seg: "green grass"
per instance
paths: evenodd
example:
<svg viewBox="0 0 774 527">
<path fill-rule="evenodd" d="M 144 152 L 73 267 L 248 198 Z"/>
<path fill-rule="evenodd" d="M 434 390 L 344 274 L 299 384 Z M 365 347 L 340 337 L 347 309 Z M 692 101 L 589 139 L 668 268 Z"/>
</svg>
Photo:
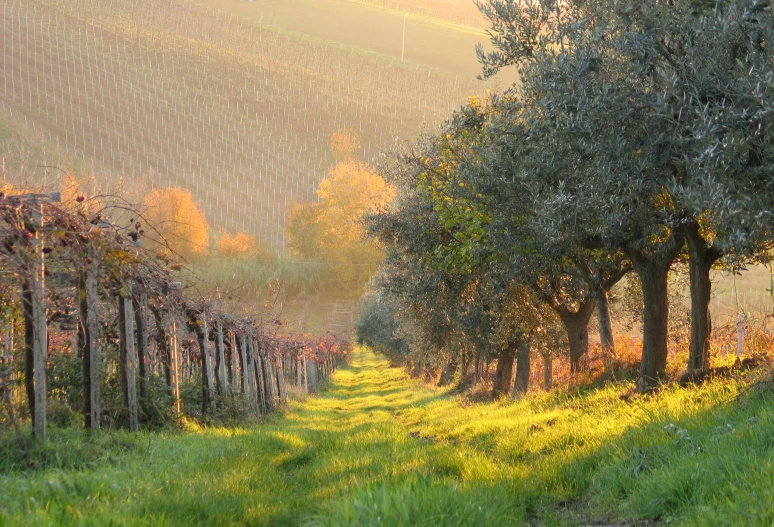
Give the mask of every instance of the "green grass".
<svg viewBox="0 0 774 527">
<path fill-rule="evenodd" d="M 528 521 L 548 525 L 606 525 L 621 520 L 646 519 L 691 525 L 771 525 L 774 521 L 774 409 L 770 392 L 758 389 L 739 394 L 747 386 L 740 380 L 717 380 L 697 389 L 669 388 L 650 398 L 620 398 L 631 386 L 620 384 L 573 393 L 534 394 L 519 401 L 469 405 L 443 391 L 415 383 L 364 348 L 355 350 L 351 366 L 338 371 L 324 394 L 293 402 L 287 411 L 246 429 L 213 428 L 176 433 L 155 433 L 134 438 L 97 439 L 118 453 L 82 465 L 65 463 L 44 469 L 5 468 L 0 478 L 0 525 L 313 525 L 317 526 L 518 525 Z M 87 441 L 73 431 L 52 431 L 53 450 L 72 441 L 72 448 Z"/>
</svg>

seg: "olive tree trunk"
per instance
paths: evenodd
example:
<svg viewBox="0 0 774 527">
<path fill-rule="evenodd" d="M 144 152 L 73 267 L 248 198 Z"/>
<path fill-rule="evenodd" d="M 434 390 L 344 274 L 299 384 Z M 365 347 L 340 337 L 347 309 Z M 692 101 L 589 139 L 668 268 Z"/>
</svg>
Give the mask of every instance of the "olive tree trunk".
<svg viewBox="0 0 774 527">
<path fill-rule="evenodd" d="M 517 343 L 508 342 L 499 352 L 497 365 L 493 380 L 492 397 L 497 398 L 506 395 L 510 390 L 513 374 L 513 369 L 517 348 Z"/>
<path fill-rule="evenodd" d="M 669 240 L 657 251 L 647 253 L 641 250 L 625 247 L 624 251 L 630 259 L 640 279 L 643 293 L 643 346 L 640 373 L 636 386 L 640 392 L 649 391 L 665 375 L 668 350 L 667 344 L 668 334 L 668 289 L 667 282 L 670 266 L 682 248 L 684 239 L 680 233 L 674 231 Z"/>
<path fill-rule="evenodd" d="M 688 375 L 706 370 L 710 367 L 709 358 L 709 349 L 711 333 L 711 322 L 710 305 L 712 285 L 710 277 L 711 266 L 722 256 L 722 252 L 709 246 L 706 240 L 701 236 L 698 224 L 691 224 L 684 229 L 689 252 L 689 265 L 691 308 L 691 336 L 687 371 Z"/>
<path fill-rule="evenodd" d="M 600 288 L 596 296 L 596 309 L 599 328 L 600 344 L 605 353 L 615 354 L 614 344 L 614 340 L 611 317 L 609 307 L 608 292 L 605 288 Z"/>
<path fill-rule="evenodd" d="M 456 357 L 450 360 L 444 368 L 441 373 L 440 380 L 439 378 L 438 386 L 445 386 L 451 383 L 457 371 L 459 364 Z"/>
<path fill-rule="evenodd" d="M 571 373 L 576 373 L 580 371 L 581 367 L 581 360 L 588 352 L 589 343 L 588 330 L 589 321 L 594 311 L 595 303 L 595 299 L 590 299 L 581 303 L 577 311 L 573 312 L 565 308 L 560 308 L 556 309 L 567 335 L 570 353 Z"/>
<path fill-rule="evenodd" d="M 516 351 L 516 374 L 513 391 L 514 395 L 520 395 L 526 393 L 529 388 L 529 380 L 531 367 L 530 358 L 530 342 L 526 339 L 522 339 L 517 342 Z"/>
<path fill-rule="evenodd" d="M 553 358 L 550 352 L 546 351 L 547 352 L 542 353 L 543 363 L 543 389 L 547 391 L 551 390 L 553 387 Z"/>
</svg>

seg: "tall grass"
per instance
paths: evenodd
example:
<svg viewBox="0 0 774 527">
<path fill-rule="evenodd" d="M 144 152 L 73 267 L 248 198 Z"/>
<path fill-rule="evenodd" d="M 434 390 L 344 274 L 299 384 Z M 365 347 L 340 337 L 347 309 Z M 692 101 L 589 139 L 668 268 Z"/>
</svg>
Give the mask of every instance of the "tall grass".
<svg viewBox="0 0 774 527">
<path fill-rule="evenodd" d="M 440 389 L 419 385 L 366 349 L 356 349 L 351 366 L 337 372 L 330 387 L 319 396 L 291 403 L 284 416 L 273 416 L 251 428 L 211 428 L 143 436 L 121 456 L 84 467 L 70 466 L 43 469 L 2 467 L 0 479 L 0 525 L 313 525 L 317 526 L 420 525 L 518 525 L 527 522 L 549 525 L 606 525 L 621 520 L 645 519 L 689 525 L 770 525 L 774 520 L 773 495 L 774 413 L 771 386 L 763 382 L 751 388 L 747 378 L 717 378 L 695 388 L 669 387 L 648 397 L 629 396 L 631 385 L 626 381 L 591 389 L 535 393 L 517 401 L 471 404 Z"/>
</svg>

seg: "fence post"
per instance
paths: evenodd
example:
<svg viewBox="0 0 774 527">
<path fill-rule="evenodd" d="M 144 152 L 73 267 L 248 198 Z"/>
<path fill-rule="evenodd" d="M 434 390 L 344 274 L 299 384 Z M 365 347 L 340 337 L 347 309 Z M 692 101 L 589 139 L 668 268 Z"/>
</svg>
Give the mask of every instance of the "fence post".
<svg viewBox="0 0 774 527">
<path fill-rule="evenodd" d="M 150 407 L 150 393 L 148 363 L 148 335 L 147 324 L 145 316 L 145 307 L 147 303 L 147 297 L 143 294 L 139 299 L 133 295 L 132 299 L 132 303 L 135 326 L 136 330 L 138 361 L 137 361 L 140 379 L 140 394 L 144 408 Z"/>
<path fill-rule="evenodd" d="M 207 324 L 204 313 L 201 314 L 201 326 L 197 326 L 198 330 L 201 356 L 203 399 L 203 413 L 206 413 L 207 405 L 214 412 L 215 408 L 213 375 L 213 371 L 209 348 L 209 337 Z"/>
<path fill-rule="evenodd" d="M 171 338 L 170 363 L 172 385 L 175 400 L 177 412 L 179 416 L 181 412 L 180 395 L 180 379 L 181 371 L 180 364 L 181 360 L 180 353 L 180 342 L 177 321 L 173 318 L 171 325 Z"/>
<path fill-rule="evenodd" d="M 92 262 L 90 265 L 91 269 L 81 274 L 80 293 L 80 306 L 81 324 L 84 338 L 83 343 L 85 347 L 83 351 L 85 402 L 85 426 L 93 431 L 99 430 L 100 426 L 100 355 L 100 346 L 98 322 L 98 298 L 97 281 L 94 275 Z"/>
<path fill-rule="evenodd" d="M 238 366 L 239 362 L 238 355 L 239 354 L 236 335 L 233 330 L 229 332 L 230 349 L 231 351 L 230 355 L 231 373 L 229 385 L 234 393 L 238 393 L 240 384 L 239 379 Z"/>
<path fill-rule="evenodd" d="M 316 361 L 312 360 L 306 363 L 307 377 L 308 393 L 316 393 L 317 389 L 317 366 Z"/>
<path fill-rule="evenodd" d="M 278 392 L 276 382 L 276 378 L 274 365 L 272 359 L 268 350 L 262 348 L 261 356 L 263 360 L 264 372 L 264 378 L 266 382 L 267 396 L 267 403 L 272 409 L 277 406 Z"/>
<path fill-rule="evenodd" d="M 256 383 L 256 393 L 260 400 L 260 410 L 262 414 L 266 413 L 269 407 L 268 394 L 270 393 L 266 382 L 265 368 L 262 355 L 259 350 L 256 350 L 255 340 L 252 336 L 249 341 L 251 352 L 251 363 L 253 367 L 252 376 Z"/>
<path fill-rule="evenodd" d="M 3 339 L 4 337 L 4 348 L 2 358 L 2 363 L 11 366 L 13 359 L 13 324 L 10 320 L 7 327 L 4 332 Z M 13 371 L 9 368 L 7 382 L 4 379 L 6 394 L 9 404 L 13 404 L 13 382 L 10 382 L 12 376 L 10 371 Z"/>
<path fill-rule="evenodd" d="M 275 354 L 275 359 L 277 362 L 277 366 L 275 370 L 275 374 L 277 385 L 277 392 L 278 398 L 280 403 L 285 403 L 287 399 L 286 394 L 285 378 L 284 359 L 284 354 L 280 353 Z"/>
<path fill-rule="evenodd" d="M 306 376 L 306 354 L 303 352 L 299 360 L 296 361 L 296 370 L 297 384 L 299 387 L 303 387 L 304 391 L 308 394 L 308 388 Z"/>
<path fill-rule="evenodd" d="M 247 335 L 241 335 L 239 338 L 239 350 L 242 368 L 241 369 L 241 376 L 242 392 L 245 396 L 246 401 L 248 405 L 251 403 L 251 397 L 250 380 L 249 373 L 252 369 L 248 360 L 247 339 Z"/>
<path fill-rule="evenodd" d="M 128 411 L 129 427 L 132 432 L 137 431 L 138 427 L 136 384 L 136 353 L 134 331 L 134 321 L 132 301 L 128 294 L 119 295 L 119 329 L 120 351 L 120 365 L 122 385 L 125 405 Z"/>
<path fill-rule="evenodd" d="M 737 357 L 741 357 L 743 353 L 744 337 L 744 313 L 739 313 L 738 317 L 737 328 Z"/>
<path fill-rule="evenodd" d="M 32 220 L 39 226 L 34 236 L 34 262 L 31 275 L 32 289 L 33 358 L 34 410 L 33 422 L 34 436 L 41 443 L 46 442 L 46 407 L 47 389 L 45 365 L 47 356 L 47 329 L 44 281 L 45 270 L 42 235 L 42 203 L 38 206 L 32 208 Z"/>
<path fill-rule="evenodd" d="M 216 329 L 217 327 L 216 354 L 216 358 L 218 374 L 218 383 L 220 394 L 224 398 L 227 394 L 227 381 L 226 366 L 224 344 L 223 328 L 220 320 L 217 320 Z"/>
</svg>

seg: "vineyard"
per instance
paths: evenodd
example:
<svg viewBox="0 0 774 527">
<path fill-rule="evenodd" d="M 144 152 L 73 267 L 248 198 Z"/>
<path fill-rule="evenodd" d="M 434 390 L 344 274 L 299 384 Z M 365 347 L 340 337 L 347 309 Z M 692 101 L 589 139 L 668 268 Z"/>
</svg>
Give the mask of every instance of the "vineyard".
<svg viewBox="0 0 774 527">
<path fill-rule="evenodd" d="M 287 204 L 312 199 L 315 187 L 333 162 L 327 139 L 338 130 L 349 129 L 360 135 L 363 159 L 372 160 L 396 142 L 414 137 L 424 126 L 435 126 L 471 95 L 485 91 L 486 84 L 326 41 L 313 39 L 188 2 L 68 2 L 48 0 L 44 2 L 6 1 L 2 7 L 2 76 L 0 99 L 2 114 L 34 132 L 49 153 L 56 150 L 80 160 L 99 188 L 114 188 L 121 181 L 141 193 L 153 187 L 176 186 L 189 189 L 214 225 L 255 235 L 261 243 L 281 248 Z M 6 165 L 19 167 L 24 161 L 17 149 L 6 147 Z"/>
<path fill-rule="evenodd" d="M 483 29 L 489 28 L 486 21 L 480 14 L 473 1 L 467 0 L 432 0 L 428 1 L 406 0 L 352 0 L 359 3 L 410 13 L 421 16 L 443 20 L 459 25 Z"/>
<path fill-rule="evenodd" d="M 21 435 L 18 412 L 31 417 L 35 439 L 45 443 L 49 406 L 53 404 L 55 420 L 61 424 L 72 421 L 69 415 L 81 409 L 86 427 L 93 430 L 121 423 L 136 432 L 140 425 L 164 424 L 186 416 L 207 419 L 231 410 L 240 418 L 265 414 L 286 401 L 288 383 L 306 392 L 315 390 L 319 378 L 327 377 L 347 354 L 347 339 L 328 334 L 318 337 L 296 334 L 279 336 L 273 328 L 278 321 L 266 316 L 238 317 L 224 311 L 222 305 L 187 288 L 172 275 L 179 266 L 168 262 L 163 254 L 151 254 L 140 246 L 147 226 L 135 218 L 120 222 L 107 219 L 117 212 L 132 213 L 121 200 L 90 199 L 80 196 L 62 203 L 60 194 L 13 194 L 0 196 L 0 216 L 2 220 L 2 322 L 4 334 L 0 391 L 5 420 Z"/>
</svg>

